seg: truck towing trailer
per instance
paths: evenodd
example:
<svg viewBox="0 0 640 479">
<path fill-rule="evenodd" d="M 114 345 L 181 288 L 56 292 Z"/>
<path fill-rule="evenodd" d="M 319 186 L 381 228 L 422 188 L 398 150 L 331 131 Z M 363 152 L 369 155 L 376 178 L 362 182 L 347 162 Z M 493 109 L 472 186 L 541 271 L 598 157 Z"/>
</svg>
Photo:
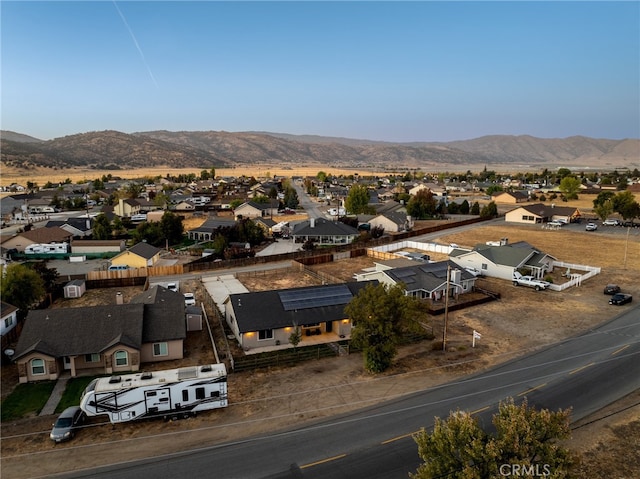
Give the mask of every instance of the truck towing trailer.
<svg viewBox="0 0 640 479">
<path fill-rule="evenodd" d="M 213 364 L 159 371 L 129 374 L 95 379 L 87 386 L 81 398 L 80 407 L 89 416 L 108 415 L 111 423 L 124 422 L 143 418 L 160 417 L 175 419 L 192 415 L 199 411 L 227 407 L 227 378 L 226 369 L 223 364 Z"/>
</svg>

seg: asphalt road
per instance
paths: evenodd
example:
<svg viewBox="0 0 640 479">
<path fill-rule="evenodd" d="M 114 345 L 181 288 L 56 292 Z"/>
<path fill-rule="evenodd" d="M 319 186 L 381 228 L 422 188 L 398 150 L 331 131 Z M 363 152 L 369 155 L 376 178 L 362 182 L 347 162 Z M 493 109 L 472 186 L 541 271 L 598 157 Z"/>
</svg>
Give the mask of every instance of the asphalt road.
<svg viewBox="0 0 640 479">
<path fill-rule="evenodd" d="M 527 397 L 530 405 L 553 409 L 572 407 L 572 420 L 577 420 L 640 388 L 640 305 L 625 309 L 618 317 L 582 335 L 566 340 L 535 353 L 499 366 L 488 371 L 377 406 L 326 420 L 310 426 L 174 455 L 89 470 L 64 476 L 70 477 L 158 479 L 179 477 L 262 478 L 406 478 L 419 464 L 416 445 L 410 435 L 422 427 L 431 428 L 434 417 L 446 417 L 451 410 L 461 409 L 475 412 L 483 424 L 488 424 L 500 401 L 508 397 L 518 400 Z"/>
</svg>

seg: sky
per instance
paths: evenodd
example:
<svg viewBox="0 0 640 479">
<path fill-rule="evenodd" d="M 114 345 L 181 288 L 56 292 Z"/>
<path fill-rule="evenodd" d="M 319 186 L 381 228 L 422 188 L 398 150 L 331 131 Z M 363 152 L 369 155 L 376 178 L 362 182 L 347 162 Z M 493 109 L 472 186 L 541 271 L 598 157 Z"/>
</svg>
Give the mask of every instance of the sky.
<svg viewBox="0 0 640 479">
<path fill-rule="evenodd" d="M 640 138 L 640 2 L 461 2 L 457 1 L 367 2 L 240 2 L 96 1 L 46 2 L 1 0 L 0 127 L 46 140 L 89 131 L 116 130 L 127 133 L 157 130 L 184 131 L 262 131 L 303 135 L 318 135 L 397 142 L 466 140 L 487 135 L 530 135 L 543 138 L 563 138 L 575 135 L 613 139 Z"/>
</svg>

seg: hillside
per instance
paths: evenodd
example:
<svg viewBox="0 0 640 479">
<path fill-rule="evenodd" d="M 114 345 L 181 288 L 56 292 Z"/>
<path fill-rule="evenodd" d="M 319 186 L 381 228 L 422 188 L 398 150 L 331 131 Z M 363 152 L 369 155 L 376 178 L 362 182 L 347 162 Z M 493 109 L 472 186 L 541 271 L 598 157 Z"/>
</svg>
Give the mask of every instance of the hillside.
<svg viewBox="0 0 640 479">
<path fill-rule="evenodd" d="M 45 166 L 59 169 L 77 167 L 100 169 L 128 169 L 158 167 L 174 167 L 197 168 L 273 165 L 299 167 L 310 165 L 324 165 L 328 168 L 356 168 L 380 171 L 406 168 L 427 170 L 449 164 L 453 170 L 463 168 L 467 165 L 494 165 L 536 168 L 555 168 L 561 166 L 580 168 L 640 168 L 640 139 L 617 140 L 599 139 L 578 136 L 561 139 L 543 139 L 530 136 L 513 136 L 497 135 L 462 141 L 421 143 L 396 143 L 307 135 L 303 136 L 264 132 L 184 131 L 179 132 L 161 131 L 140 132 L 129 134 L 113 131 L 89 132 L 43 141 L 19 133 L 2 131 L 1 160 L 5 166 L 28 168 L 35 166 Z"/>
</svg>

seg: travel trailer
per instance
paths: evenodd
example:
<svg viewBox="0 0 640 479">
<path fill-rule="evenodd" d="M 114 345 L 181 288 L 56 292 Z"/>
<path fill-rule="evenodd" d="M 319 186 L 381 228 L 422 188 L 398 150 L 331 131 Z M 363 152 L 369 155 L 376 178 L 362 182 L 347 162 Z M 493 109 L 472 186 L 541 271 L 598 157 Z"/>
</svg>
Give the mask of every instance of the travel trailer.
<svg viewBox="0 0 640 479">
<path fill-rule="evenodd" d="M 25 254 L 66 254 L 68 251 L 68 243 L 57 243 L 41 244 L 35 243 L 25 247 Z"/>
<path fill-rule="evenodd" d="M 175 419 L 192 415 L 198 412 L 227 406 L 227 379 L 226 368 L 222 363 L 159 371 L 138 373 L 94 379 L 86 388 L 81 398 L 80 407 L 89 416 L 108 415 L 111 423 L 117 423 L 146 418 L 160 417 Z"/>
</svg>

